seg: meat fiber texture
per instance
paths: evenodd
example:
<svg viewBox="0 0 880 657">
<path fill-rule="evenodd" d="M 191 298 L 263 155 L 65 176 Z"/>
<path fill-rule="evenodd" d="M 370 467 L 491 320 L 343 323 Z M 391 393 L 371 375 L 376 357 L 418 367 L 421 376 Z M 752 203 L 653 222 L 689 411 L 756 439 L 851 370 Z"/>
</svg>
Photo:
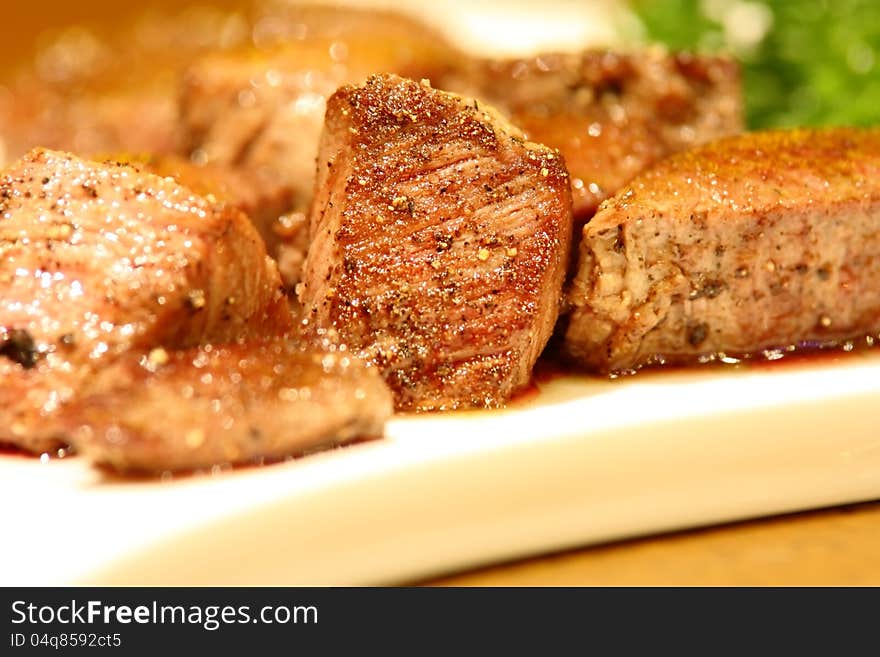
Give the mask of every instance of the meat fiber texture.
<svg viewBox="0 0 880 657">
<path fill-rule="evenodd" d="M 275 23 L 282 34 L 252 47 L 204 56 L 191 65 L 183 78 L 180 112 L 185 147 L 195 161 L 243 166 L 279 179 L 293 188 L 301 209 L 305 209 L 312 193 L 318 144 L 323 124 L 326 99 L 342 85 L 362 82 L 369 74 L 392 72 L 416 78 L 430 78 L 445 70 L 457 55 L 442 37 L 415 19 L 393 12 L 332 8 L 291 6 L 287 12 L 280 12 Z"/>
<path fill-rule="evenodd" d="M 592 50 L 581 53 L 547 54 L 523 59 L 471 60 L 436 82 L 451 90 L 480 98 L 498 107 L 532 140 L 561 150 L 570 172 L 577 231 L 595 212 L 598 205 L 650 165 L 668 155 L 720 137 L 739 133 L 743 129 L 740 67 L 730 58 L 669 52 L 657 47 L 629 52 Z"/>
<path fill-rule="evenodd" d="M 115 162 L 97 163 L 59 152 L 36 149 L 4 171 L 0 177 L 0 417 L 0 440 L 34 451 L 50 450 L 64 440 L 55 422 L 58 410 L 72 399 L 95 372 L 123 354 L 159 346 L 171 348 L 281 334 L 292 325 L 276 264 L 267 255 L 260 236 L 244 214 L 229 206 L 208 201 L 173 181 Z"/>
<path fill-rule="evenodd" d="M 499 406 L 529 382 L 532 367 L 551 333 L 558 314 L 571 230 L 571 198 L 567 171 L 558 152 L 526 141 L 519 131 L 482 103 L 433 89 L 430 85 L 390 75 L 372 76 L 364 85 L 343 87 L 330 98 L 319 153 L 316 194 L 310 214 L 311 243 L 300 293 L 305 320 L 315 326 L 335 329 L 346 344 L 379 367 L 394 392 L 397 408 L 420 410 Z"/>
<path fill-rule="evenodd" d="M 840 344 L 857 339 L 872 344 L 880 328 L 880 211 L 880 129 L 827 129 L 754 133 L 721 140 L 671 157 L 645 173 L 603 205 L 583 231 L 579 267 L 568 296 L 572 310 L 566 334 L 566 348 L 571 358 L 589 368 L 602 371 L 631 370 L 650 363 L 697 361 Z"/>
</svg>

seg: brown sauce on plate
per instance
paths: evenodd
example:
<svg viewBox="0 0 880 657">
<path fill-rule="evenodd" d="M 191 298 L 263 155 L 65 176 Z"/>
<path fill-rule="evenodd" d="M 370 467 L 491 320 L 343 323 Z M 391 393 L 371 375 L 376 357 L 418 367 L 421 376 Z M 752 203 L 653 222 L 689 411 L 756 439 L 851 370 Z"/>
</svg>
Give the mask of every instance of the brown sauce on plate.
<svg viewBox="0 0 880 657">
<path fill-rule="evenodd" d="M 870 358 L 877 358 L 880 353 L 880 340 L 872 336 L 867 336 L 863 338 L 824 344 L 811 344 L 770 349 L 742 355 L 717 354 L 705 357 L 701 362 L 661 363 L 646 366 L 636 371 L 621 372 L 610 375 L 612 379 L 622 378 L 647 373 L 658 375 L 671 371 L 701 371 L 706 370 L 729 371 L 734 370 L 753 371 L 769 371 L 781 369 L 824 367 L 857 363 Z"/>
<path fill-rule="evenodd" d="M 634 377 L 662 377 L 680 373 L 710 372 L 721 373 L 806 369 L 859 363 L 867 359 L 880 359 L 880 338 L 868 337 L 830 344 L 770 349 L 755 353 L 735 356 L 720 354 L 707 357 L 701 362 L 654 363 L 635 370 L 605 374 L 588 371 L 566 362 L 556 344 L 552 343 L 536 363 L 530 383 L 512 398 L 509 404 L 516 405 L 533 401 L 541 394 L 542 387 L 562 377 L 580 377 L 586 380 L 606 381 L 611 380 L 627 381 Z"/>
</svg>

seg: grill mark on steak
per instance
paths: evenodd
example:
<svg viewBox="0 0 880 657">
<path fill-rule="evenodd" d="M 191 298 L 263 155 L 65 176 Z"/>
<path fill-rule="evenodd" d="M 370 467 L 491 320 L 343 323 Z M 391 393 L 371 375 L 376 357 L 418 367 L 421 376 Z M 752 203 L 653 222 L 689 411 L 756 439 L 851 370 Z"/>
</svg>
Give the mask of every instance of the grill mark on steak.
<svg viewBox="0 0 880 657">
<path fill-rule="evenodd" d="M 572 311 L 566 335 L 566 350 L 577 362 L 601 371 L 625 370 L 656 362 L 692 362 L 722 354 L 741 357 L 770 349 L 827 345 L 880 332 L 880 292 L 876 285 L 880 267 L 880 130 L 831 129 L 765 132 L 724 139 L 669 158 L 642 175 L 604 205 L 583 231 L 579 268 L 568 295 Z"/>
<path fill-rule="evenodd" d="M 578 54 L 550 53 L 527 59 L 491 60 L 471 60 L 436 81 L 446 89 L 481 98 L 501 109 L 526 135 L 528 139 L 560 149 L 571 174 L 576 234 L 595 212 L 600 202 L 613 194 L 645 168 L 669 154 L 721 137 L 743 130 L 739 68 L 735 62 L 727 58 L 668 53 L 657 48 L 628 53 L 593 50 Z"/>
<path fill-rule="evenodd" d="M 529 381 L 531 368 L 550 335 L 557 316 L 571 230 L 569 182 L 562 159 L 550 149 L 526 142 L 519 131 L 486 106 L 394 75 L 380 75 L 357 87 L 344 87 L 330 98 L 320 150 L 316 194 L 310 213 L 311 242 L 300 295 L 306 319 L 314 325 L 334 328 L 349 346 L 377 364 L 394 391 L 397 408 L 420 410 L 500 405 Z"/>
</svg>

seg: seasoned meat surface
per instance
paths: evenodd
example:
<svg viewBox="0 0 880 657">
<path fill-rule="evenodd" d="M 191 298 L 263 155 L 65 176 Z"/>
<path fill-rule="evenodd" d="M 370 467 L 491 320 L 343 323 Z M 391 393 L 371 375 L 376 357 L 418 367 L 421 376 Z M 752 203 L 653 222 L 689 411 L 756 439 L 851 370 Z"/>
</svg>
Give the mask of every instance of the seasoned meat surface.
<svg viewBox="0 0 880 657">
<path fill-rule="evenodd" d="M 576 361 L 603 372 L 630 369 L 652 362 L 690 362 L 720 355 L 748 355 L 767 350 L 827 345 L 878 334 L 880 326 L 880 202 L 880 130 L 832 129 L 765 132 L 724 139 L 672 157 L 649 170 L 604 204 L 583 231 L 579 268 L 568 297 L 573 308 L 566 336 L 566 349 Z"/>
<path fill-rule="evenodd" d="M 90 162 L 65 153 L 36 149 L 0 174 L 0 393 L 0 440 L 38 451 L 51 448 L 60 438 L 52 420 L 59 407 L 74 397 L 82 382 L 121 354 L 154 346 L 183 347 L 207 342 L 277 334 L 290 328 L 290 315 L 277 270 L 255 229 L 242 213 L 229 206 L 212 203 L 173 181 L 143 172 L 125 164 Z"/>
<path fill-rule="evenodd" d="M 308 231 L 305 213 L 294 210 L 295 198 L 292 187 L 275 177 L 246 168 L 216 164 L 196 164 L 188 159 L 173 155 L 137 157 L 134 163 L 139 163 L 148 171 L 164 176 L 169 176 L 201 195 L 211 197 L 240 209 L 251 219 L 264 241 L 268 253 L 277 262 L 282 279 L 289 292 L 289 299 L 295 303 L 295 298 L 292 293 L 300 279 L 308 244 Z"/>
<path fill-rule="evenodd" d="M 738 133 L 743 128 L 739 68 L 734 62 L 726 58 L 667 53 L 657 48 L 629 53 L 617 53 L 597 50 L 576 54 L 548 54 L 528 59 L 500 60 L 475 60 L 437 82 L 446 88 L 483 99 L 499 108 L 533 140 L 561 150 L 571 175 L 576 230 L 592 216 L 600 202 L 613 194 L 646 167 L 667 155 L 722 136 Z"/>
<path fill-rule="evenodd" d="M 99 372 L 83 396 L 64 413 L 64 422 L 77 450 L 95 462 L 122 471 L 156 472 L 208 468 L 215 465 L 252 463 L 273 460 L 364 438 L 380 437 L 385 420 L 393 413 L 392 395 L 374 368 L 369 368 L 345 350 L 330 344 L 309 345 L 288 340 L 217 346 L 207 345 L 171 353 L 159 348 L 143 354 L 131 353 Z"/>
<path fill-rule="evenodd" d="M 290 186 L 282 182 L 247 169 L 220 165 L 198 165 L 185 158 L 172 155 L 157 155 L 136 159 L 135 163 L 141 162 L 144 169 L 159 176 L 171 176 L 178 182 L 201 196 L 210 197 L 238 208 L 250 218 L 265 243 L 268 254 L 276 259 L 282 243 L 287 243 L 291 232 L 289 214 L 293 204 L 293 192 Z"/>
<path fill-rule="evenodd" d="M 341 85 L 363 81 L 370 74 L 390 71 L 416 78 L 430 78 L 445 70 L 454 54 L 444 39 L 416 20 L 394 13 L 343 8 L 289 7 L 274 24 L 280 32 L 260 40 L 259 47 L 206 56 L 190 67 L 185 76 L 180 108 L 186 148 L 196 161 L 241 165 L 270 175 L 291 184 L 299 199 L 298 209 L 305 210 L 312 195 L 318 143 L 323 123 L 326 99 Z"/>
<path fill-rule="evenodd" d="M 571 230 L 570 190 L 564 162 L 553 150 L 525 141 L 521 133 L 481 103 L 432 89 L 429 85 L 391 75 L 372 76 L 363 86 L 346 86 L 330 97 L 320 149 L 316 195 L 310 214 L 311 242 L 300 296 L 307 320 L 318 326 L 336 328 L 344 342 L 378 365 L 394 392 L 397 408 L 418 410 L 500 405 L 529 380 L 532 366 L 547 341 L 557 317 Z"/>
</svg>

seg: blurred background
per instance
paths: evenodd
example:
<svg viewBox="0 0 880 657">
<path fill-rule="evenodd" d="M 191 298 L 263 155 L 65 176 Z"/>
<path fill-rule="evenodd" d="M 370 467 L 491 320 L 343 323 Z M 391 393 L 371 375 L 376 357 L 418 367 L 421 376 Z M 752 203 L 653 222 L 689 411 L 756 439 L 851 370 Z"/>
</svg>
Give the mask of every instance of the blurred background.
<svg viewBox="0 0 880 657">
<path fill-rule="evenodd" d="M 876 125 L 880 116 L 880 71 L 877 60 L 880 49 L 880 3 L 875 0 L 776 0 L 772 1 L 724 0 L 660 0 L 637 2 L 633 6 L 646 37 L 666 43 L 671 47 L 731 51 L 743 62 L 747 113 L 750 127 L 847 124 Z"/>
<path fill-rule="evenodd" d="M 467 49 L 498 54 L 525 54 L 545 50 L 572 50 L 601 45 L 631 47 L 658 41 L 672 48 L 731 52 L 743 62 L 748 124 L 752 127 L 847 124 L 862 125 L 877 124 L 880 113 L 880 2 L 873 0 L 594 0 L 544 2 L 539 21 L 535 18 L 535 2 L 514 0 L 473 2 L 396 0 L 348 0 L 349 5 L 374 5 L 411 12 L 431 22 Z M 126 38 L 155 39 L 170 15 L 179 29 L 174 38 L 201 41 L 240 39 L 247 24 L 239 13 L 246 4 L 243 0 L 215 0 L 199 3 L 171 0 L 123 3 L 113 0 L 46 0 L 40 3 L 8 2 L 1 27 L 4 46 L 0 58 L 5 81 L 11 80 L 17 66 L 32 61 L 49 70 L 74 52 L 84 67 L 93 64 L 110 39 L 124 32 Z M 163 47 L 174 49 L 174 40 L 165 40 Z"/>
</svg>

